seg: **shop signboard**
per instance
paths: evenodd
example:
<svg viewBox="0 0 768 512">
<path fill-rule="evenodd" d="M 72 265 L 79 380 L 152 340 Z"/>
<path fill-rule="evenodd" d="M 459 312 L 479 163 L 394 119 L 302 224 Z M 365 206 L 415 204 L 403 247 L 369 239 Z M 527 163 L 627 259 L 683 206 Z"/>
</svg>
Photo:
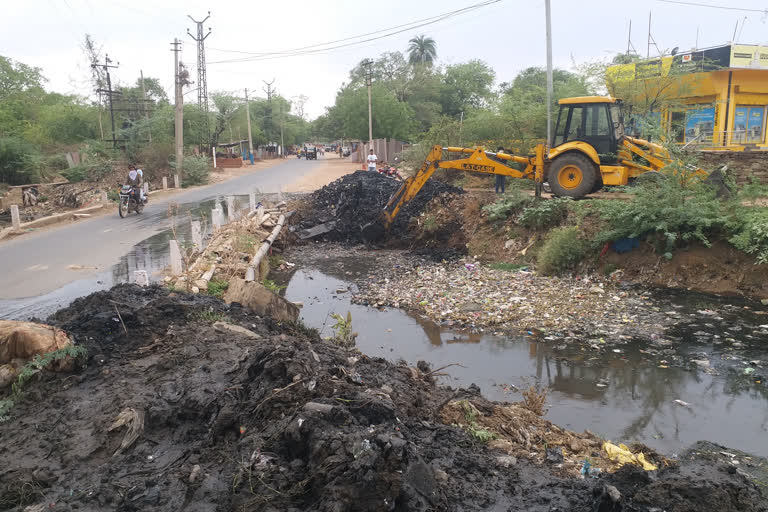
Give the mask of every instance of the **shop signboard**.
<svg viewBox="0 0 768 512">
<path fill-rule="evenodd" d="M 768 69 L 768 47 L 752 45 L 731 45 L 730 67 L 735 68 Z"/>
</svg>

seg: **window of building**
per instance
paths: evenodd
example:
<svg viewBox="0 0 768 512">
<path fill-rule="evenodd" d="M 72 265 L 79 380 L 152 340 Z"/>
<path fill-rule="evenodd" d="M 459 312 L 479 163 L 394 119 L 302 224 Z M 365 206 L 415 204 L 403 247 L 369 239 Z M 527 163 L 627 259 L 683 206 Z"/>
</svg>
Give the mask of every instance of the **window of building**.
<svg viewBox="0 0 768 512">
<path fill-rule="evenodd" d="M 765 106 L 737 106 L 734 113 L 733 131 L 731 139 L 732 143 L 742 143 L 751 144 L 763 142 L 763 138 L 765 114 Z"/>
<path fill-rule="evenodd" d="M 694 106 L 686 111 L 685 132 L 684 142 L 711 143 L 713 137 L 715 122 L 715 107 L 707 105 L 702 105 L 698 106 Z"/>
</svg>

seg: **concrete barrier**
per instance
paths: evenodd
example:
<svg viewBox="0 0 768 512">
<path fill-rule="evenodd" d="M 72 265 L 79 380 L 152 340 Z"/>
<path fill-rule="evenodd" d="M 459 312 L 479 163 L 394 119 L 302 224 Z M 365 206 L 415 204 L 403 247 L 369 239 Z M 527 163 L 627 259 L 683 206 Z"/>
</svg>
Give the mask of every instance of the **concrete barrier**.
<svg viewBox="0 0 768 512">
<path fill-rule="evenodd" d="M 166 176 L 162 177 L 162 187 L 164 190 L 168 188 L 168 181 Z"/>
<path fill-rule="evenodd" d="M 181 254 L 179 246 L 177 240 L 170 240 L 169 244 L 170 254 L 169 252 L 170 259 L 171 271 L 173 275 L 180 275 L 183 271 Z"/>
<path fill-rule="evenodd" d="M 21 229 L 21 225 L 20 218 L 19 209 L 18 205 L 11 205 L 10 208 L 12 224 L 12 228 L 15 230 Z"/>
<path fill-rule="evenodd" d="M 202 246 L 202 234 L 201 225 L 200 221 L 191 221 L 191 235 L 194 246 L 197 251 L 202 251 L 203 247 Z"/>
</svg>

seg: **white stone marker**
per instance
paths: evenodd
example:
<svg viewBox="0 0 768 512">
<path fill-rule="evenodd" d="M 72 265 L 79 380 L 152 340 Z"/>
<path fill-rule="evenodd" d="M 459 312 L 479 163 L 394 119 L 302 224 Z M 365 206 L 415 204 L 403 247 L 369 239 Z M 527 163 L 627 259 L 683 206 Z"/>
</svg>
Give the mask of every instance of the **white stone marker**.
<svg viewBox="0 0 768 512">
<path fill-rule="evenodd" d="M 228 219 L 230 222 L 235 220 L 237 212 L 235 210 L 235 200 L 234 196 L 227 196 L 226 199 Z"/>
<path fill-rule="evenodd" d="M 203 247 L 202 246 L 202 238 L 201 221 L 191 221 L 191 235 L 194 246 L 197 251 L 202 251 Z"/>
<path fill-rule="evenodd" d="M 174 174 L 174 186 L 175 188 L 179 188 L 181 187 L 180 182 L 180 178 L 178 174 Z"/>
<path fill-rule="evenodd" d="M 162 177 L 162 187 L 163 189 L 167 189 L 168 187 L 168 181 L 166 176 Z"/>
<path fill-rule="evenodd" d="M 249 204 L 250 208 L 249 211 L 253 213 L 256 209 L 256 194 L 253 192 L 249 194 Z"/>
<path fill-rule="evenodd" d="M 20 218 L 19 209 L 18 205 L 12 205 L 10 206 L 12 225 L 13 230 L 19 230 L 21 225 Z"/>
<path fill-rule="evenodd" d="M 137 270 L 133 272 L 134 279 L 134 283 L 140 286 L 145 287 L 149 285 L 148 275 L 146 270 Z"/>
<path fill-rule="evenodd" d="M 170 240 L 169 244 L 170 246 L 170 257 L 171 271 L 173 275 L 180 275 L 183 269 L 182 266 L 182 259 L 181 254 L 177 240 Z"/>
</svg>

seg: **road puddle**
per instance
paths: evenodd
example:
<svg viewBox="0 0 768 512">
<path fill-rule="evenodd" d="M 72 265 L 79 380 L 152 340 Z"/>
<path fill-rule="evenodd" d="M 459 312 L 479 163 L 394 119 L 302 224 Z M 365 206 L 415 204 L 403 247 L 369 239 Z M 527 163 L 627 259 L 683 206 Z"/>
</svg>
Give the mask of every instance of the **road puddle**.
<svg viewBox="0 0 768 512">
<path fill-rule="evenodd" d="M 741 305 L 732 306 L 730 317 L 707 313 L 703 322 L 677 327 L 670 335 L 675 342 L 675 356 L 667 356 L 678 364 L 660 364 L 657 358 L 649 357 L 649 344 L 637 342 L 597 353 L 578 344 L 561 347 L 529 337 L 512 337 L 458 332 L 398 309 L 381 310 L 352 303 L 356 278 L 375 271 L 373 262 L 350 258 L 320 257 L 289 275 L 278 275 L 275 279 L 286 285 L 285 298 L 304 303 L 301 313 L 303 321 L 326 337 L 333 335 L 331 314 L 351 312 L 353 330 L 358 333 L 357 346 L 364 354 L 395 360 L 403 359 L 414 366 L 418 360 L 425 360 L 434 368 L 460 363 L 443 370 L 442 384 L 457 388 L 477 384 L 488 399 L 504 401 L 521 401 L 520 390 L 532 384 L 549 387 L 547 418 L 559 425 L 578 431 L 586 429 L 615 441 L 639 441 L 671 455 L 697 440 L 708 440 L 761 455 L 768 455 L 768 446 L 763 441 L 768 430 L 768 391 L 764 382 L 743 371 L 750 365 L 741 359 L 768 358 L 767 339 L 755 334 L 754 317 L 749 316 L 741 323 L 751 328 L 737 326 L 737 319 L 744 315 Z M 700 301 L 712 300 L 724 308 L 728 301 L 704 296 L 687 296 L 670 293 L 669 307 L 681 315 L 705 306 Z M 735 333 L 722 334 L 724 327 L 718 321 L 732 326 L 732 330 L 741 331 L 743 341 L 750 344 L 739 357 L 720 345 L 723 339 Z M 697 364 L 690 370 L 690 360 L 712 361 L 712 365 Z"/>
</svg>

